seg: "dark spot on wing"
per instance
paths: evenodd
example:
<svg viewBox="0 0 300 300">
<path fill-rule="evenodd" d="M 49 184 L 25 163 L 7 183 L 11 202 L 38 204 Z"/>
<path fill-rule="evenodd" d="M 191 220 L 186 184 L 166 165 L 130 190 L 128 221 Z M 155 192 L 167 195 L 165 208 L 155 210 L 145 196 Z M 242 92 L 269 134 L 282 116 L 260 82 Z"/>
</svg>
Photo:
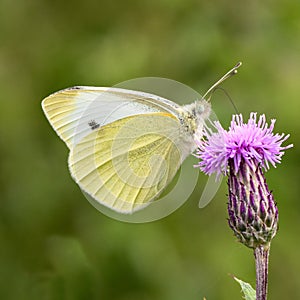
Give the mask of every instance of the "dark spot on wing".
<svg viewBox="0 0 300 300">
<path fill-rule="evenodd" d="M 91 128 L 93 130 L 98 129 L 96 128 L 100 127 L 100 124 L 95 121 L 96 120 L 92 120 L 88 122 L 88 124 Z"/>
<path fill-rule="evenodd" d="M 67 88 L 64 90 L 78 90 L 83 89 L 79 86 L 75 86 Z"/>
</svg>

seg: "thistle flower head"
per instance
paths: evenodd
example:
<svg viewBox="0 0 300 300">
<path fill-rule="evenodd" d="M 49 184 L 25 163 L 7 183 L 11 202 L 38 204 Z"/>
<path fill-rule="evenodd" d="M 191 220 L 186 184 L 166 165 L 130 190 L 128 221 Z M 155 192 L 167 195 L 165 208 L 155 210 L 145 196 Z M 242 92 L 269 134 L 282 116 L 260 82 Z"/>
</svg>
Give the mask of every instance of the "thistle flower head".
<svg viewBox="0 0 300 300">
<path fill-rule="evenodd" d="M 219 122 L 214 122 L 217 132 L 206 129 L 205 134 L 206 140 L 200 141 L 198 145 L 199 149 L 197 155 L 200 159 L 198 167 L 204 172 L 209 175 L 216 172 L 218 175 L 226 173 L 229 159 L 233 159 L 234 171 L 237 172 L 243 160 L 252 168 L 259 164 L 265 169 L 269 169 L 269 164 L 276 166 L 280 161 L 285 149 L 292 147 L 292 145 L 284 147 L 281 146 L 284 141 L 288 139 L 289 135 L 279 134 L 274 134 L 273 131 L 276 120 L 272 119 L 269 128 L 264 114 L 257 119 L 257 113 L 251 113 L 247 123 L 243 123 L 243 119 L 242 115 L 233 115 L 228 132 L 223 128 Z"/>
<path fill-rule="evenodd" d="M 261 245 L 267 246 L 275 235 L 277 231 L 278 215 L 278 210 L 272 194 L 269 189 L 262 169 L 267 170 L 270 164 L 274 166 L 280 162 L 285 150 L 293 146 L 292 145 L 282 146 L 282 143 L 290 136 L 282 134 L 273 134 L 275 120 L 272 120 L 270 126 L 266 123 L 265 115 L 261 115 L 257 121 L 257 113 L 251 113 L 247 123 L 243 123 L 243 119 L 241 115 L 234 115 L 228 131 L 224 130 L 219 122 L 213 123 L 218 132 L 213 132 L 206 128 L 204 141 L 199 142 L 197 155 L 201 160 L 197 166 L 203 171 L 208 174 L 217 173 L 218 176 L 222 173 L 228 176 L 228 223 L 234 233 L 242 243 L 251 248 L 255 248 Z"/>
</svg>

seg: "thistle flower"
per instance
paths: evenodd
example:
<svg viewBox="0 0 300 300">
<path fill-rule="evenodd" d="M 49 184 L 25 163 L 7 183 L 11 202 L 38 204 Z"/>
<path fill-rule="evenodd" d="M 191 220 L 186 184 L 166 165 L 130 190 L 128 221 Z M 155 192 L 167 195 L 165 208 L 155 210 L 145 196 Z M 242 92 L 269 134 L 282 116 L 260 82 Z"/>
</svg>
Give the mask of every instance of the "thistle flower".
<svg viewBox="0 0 300 300">
<path fill-rule="evenodd" d="M 243 123 L 242 115 L 234 115 L 228 131 L 223 128 L 219 122 L 214 122 L 216 133 L 206 127 L 205 134 L 205 139 L 199 142 L 197 155 L 200 159 L 198 166 L 204 172 L 209 175 L 216 173 L 217 175 L 224 174 L 228 176 L 228 214 L 229 216 L 228 221 L 229 225 L 240 242 L 251 248 L 255 248 L 261 245 L 268 246 L 271 240 L 275 235 L 277 231 L 278 217 L 278 210 L 272 194 L 269 189 L 263 171 L 269 170 L 270 164 L 276 167 L 276 164 L 280 162 L 285 150 L 293 146 L 291 145 L 283 147 L 282 143 L 288 139 L 289 135 L 280 134 L 273 134 L 275 120 L 271 120 L 270 127 L 266 122 L 265 115 L 262 115 L 257 119 L 257 113 L 251 113 L 247 123 Z"/>
</svg>

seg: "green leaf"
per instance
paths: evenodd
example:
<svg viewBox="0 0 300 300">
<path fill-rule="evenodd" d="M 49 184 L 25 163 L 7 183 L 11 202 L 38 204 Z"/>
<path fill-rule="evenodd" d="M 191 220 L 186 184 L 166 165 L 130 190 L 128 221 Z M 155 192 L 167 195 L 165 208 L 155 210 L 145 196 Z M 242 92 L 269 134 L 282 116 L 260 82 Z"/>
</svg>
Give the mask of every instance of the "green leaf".
<svg viewBox="0 0 300 300">
<path fill-rule="evenodd" d="M 239 279 L 234 276 L 233 277 L 240 285 L 242 289 L 243 294 L 244 292 L 245 298 L 247 300 L 256 300 L 256 292 L 249 283 L 243 282 L 243 281 Z"/>
</svg>

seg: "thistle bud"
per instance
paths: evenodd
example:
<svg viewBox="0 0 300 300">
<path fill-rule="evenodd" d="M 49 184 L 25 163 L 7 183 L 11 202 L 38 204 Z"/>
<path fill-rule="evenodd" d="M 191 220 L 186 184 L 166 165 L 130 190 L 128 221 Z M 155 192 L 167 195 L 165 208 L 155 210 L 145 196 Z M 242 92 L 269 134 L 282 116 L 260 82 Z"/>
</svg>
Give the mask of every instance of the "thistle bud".
<svg viewBox="0 0 300 300">
<path fill-rule="evenodd" d="M 242 160 L 239 168 L 236 173 L 234 169 L 233 161 L 231 158 L 229 161 L 228 188 L 229 192 L 228 211 L 229 216 L 228 221 L 230 228 L 233 230 L 239 241 L 248 247 L 255 248 L 260 245 L 268 245 L 276 234 L 278 226 L 278 210 L 272 194 L 269 190 L 261 167 L 255 165 L 255 162 L 252 162 L 252 167 Z"/>
</svg>

